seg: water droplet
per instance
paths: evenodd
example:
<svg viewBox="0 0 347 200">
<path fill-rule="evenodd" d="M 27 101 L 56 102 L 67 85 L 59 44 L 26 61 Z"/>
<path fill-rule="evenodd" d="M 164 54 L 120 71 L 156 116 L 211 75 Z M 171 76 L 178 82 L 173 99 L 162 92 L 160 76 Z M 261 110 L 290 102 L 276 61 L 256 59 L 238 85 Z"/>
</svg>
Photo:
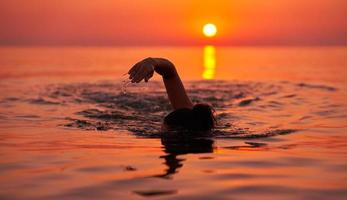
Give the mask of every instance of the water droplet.
<svg viewBox="0 0 347 200">
<path fill-rule="evenodd" d="M 123 81 L 121 89 L 122 94 L 126 94 L 127 90 L 127 86 L 132 82 L 128 80 L 123 80 L 122 83 Z"/>
</svg>

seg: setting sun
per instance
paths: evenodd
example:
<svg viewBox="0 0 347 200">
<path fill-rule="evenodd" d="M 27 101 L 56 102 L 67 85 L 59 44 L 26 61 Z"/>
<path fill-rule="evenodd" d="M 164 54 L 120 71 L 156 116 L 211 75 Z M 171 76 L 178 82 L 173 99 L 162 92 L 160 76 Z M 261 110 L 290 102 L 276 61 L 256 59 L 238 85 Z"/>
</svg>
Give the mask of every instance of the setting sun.
<svg viewBox="0 0 347 200">
<path fill-rule="evenodd" d="M 209 23 L 207 25 L 206 23 L 203 27 L 203 34 L 207 37 L 211 37 L 215 36 L 217 32 L 217 28 L 216 25 Z"/>
</svg>

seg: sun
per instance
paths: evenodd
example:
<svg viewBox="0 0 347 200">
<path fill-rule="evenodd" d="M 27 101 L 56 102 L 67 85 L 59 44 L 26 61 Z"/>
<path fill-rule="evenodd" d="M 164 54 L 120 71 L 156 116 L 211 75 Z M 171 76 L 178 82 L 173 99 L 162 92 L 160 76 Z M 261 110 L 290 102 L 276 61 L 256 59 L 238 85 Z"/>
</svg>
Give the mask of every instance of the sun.
<svg viewBox="0 0 347 200">
<path fill-rule="evenodd" d="M 217 32 L 217 28 L 216 25 L 211 23 L 208 23 L 203 26 L 203 30 L 202 30 L 204 35 L 207 37 L 213 37 L 215 36 Z"/>
</svg>

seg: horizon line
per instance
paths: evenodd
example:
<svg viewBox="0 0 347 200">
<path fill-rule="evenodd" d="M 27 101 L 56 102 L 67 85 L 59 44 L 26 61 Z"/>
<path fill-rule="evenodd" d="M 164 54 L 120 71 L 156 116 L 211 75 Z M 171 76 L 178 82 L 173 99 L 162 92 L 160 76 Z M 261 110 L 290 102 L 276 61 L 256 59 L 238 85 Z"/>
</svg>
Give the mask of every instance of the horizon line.
<svg viewBox="0 0 347 200">
<path fill-rule="evenodd" d="M 160 44 L 147 45 L 141 44 L 143 45 L 136 45 L 132 44 L 126 45 L 119 45 L 112 44 L 108 45 L 96 44 L 91 45 L 83 44 L 0 44 L 0 48 L 11 47 L 43 47 L 48 48 L 50 47 L 55 48 L 60 47 L 91 48 L 98 48 L 96 47 L 105 48 L 125 48 L 129 47 L 134 48 L 145 48 L 168 47 L 202 47 L 206 46 L 225 47 L 262 47 L 266 48 L 277 47 L 287 47 L 287 48 L 291 47 L 295 48 L 296 47 L 347 47 L 347 44 L 252 44 L 254 45 L 248 44 L 239 44 L 235 45 L 229 44 L 215 44 L 208 43 L 204 44 L 190 44 L 186 45 L 180 44 L 168 44 L 158 45 Z"/>
</svg>

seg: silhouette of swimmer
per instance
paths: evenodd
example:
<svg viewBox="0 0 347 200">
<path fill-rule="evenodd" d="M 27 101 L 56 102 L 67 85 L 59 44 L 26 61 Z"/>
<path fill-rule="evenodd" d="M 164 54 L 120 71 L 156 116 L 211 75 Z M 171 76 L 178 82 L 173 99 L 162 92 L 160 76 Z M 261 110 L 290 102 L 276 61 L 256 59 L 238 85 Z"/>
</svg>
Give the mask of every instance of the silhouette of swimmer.
<svg viewBox="0 0 347 200">
<path fill-rule="evenodd" d="M 155 71 L 162 76 L 169 99 L 174 111 L 168 114 L 164 119 L 162 131 L 175 130 L 204 131 L 209 131 L 215 127 L 216 120 L 215 120 L 213 108 L 207 104 L 193 104 L 187 94 L 181 80 L 173 63 L 166 59 L 162 58 L 153 58 L 149 57 L 135 64 L 128 72 L 130 81 L 133 83 L 140 83 L 143 79 L 146 83 L 152 77 Z"/>
</svg>

